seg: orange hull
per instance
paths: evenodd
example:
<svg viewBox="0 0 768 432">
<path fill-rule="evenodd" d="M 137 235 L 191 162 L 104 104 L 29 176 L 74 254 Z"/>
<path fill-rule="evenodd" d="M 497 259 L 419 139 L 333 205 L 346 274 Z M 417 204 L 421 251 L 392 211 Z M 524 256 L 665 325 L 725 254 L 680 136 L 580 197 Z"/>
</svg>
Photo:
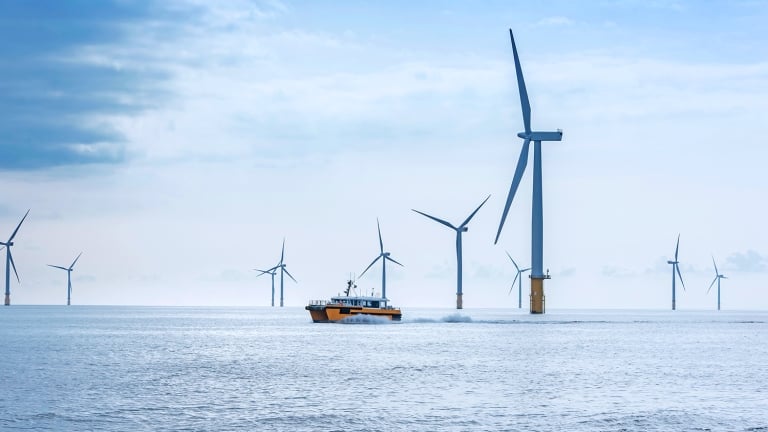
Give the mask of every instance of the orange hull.
<svg viewBox="0 0 768 432">
<path fill-rule="evenodd" d="M 312 319 L 314 323 L 331 322 L 337 322 L 345 318 L 360 315 L 364 315 L 387 318 L 393 321 L 400 321 L 402 316 L 400 309 L 396 308 L 374 308 L 358 306 L 353 306 L 338 304 L 326 304 L 324 305 L 310 305 L 305 307 L 310 313 Z"/>
</svg>

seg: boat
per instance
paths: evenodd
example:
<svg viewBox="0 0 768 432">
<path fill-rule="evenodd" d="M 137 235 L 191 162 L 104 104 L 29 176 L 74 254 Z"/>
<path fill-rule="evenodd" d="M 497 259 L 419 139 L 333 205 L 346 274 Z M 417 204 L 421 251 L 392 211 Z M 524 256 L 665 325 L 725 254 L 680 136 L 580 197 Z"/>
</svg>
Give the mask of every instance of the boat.
<svg viewBox="0 0 768 432">
<path fill-rule="evenodd" d="M 321 323 L 338 322 L 351 317 L 362 317 L 367 316 L 395 321 L 400 321 L 402 316 L 400 308 L 387 305 L 389 301 L 386 297 L 353 295 L 353 290 L 357 287 L 352 280 L 348 280 L 346 289 L 343 295 L 332 297 L 328 300 L 312 300 L 305 308 L 310 314 L 314 323 Z"/>
</svg>

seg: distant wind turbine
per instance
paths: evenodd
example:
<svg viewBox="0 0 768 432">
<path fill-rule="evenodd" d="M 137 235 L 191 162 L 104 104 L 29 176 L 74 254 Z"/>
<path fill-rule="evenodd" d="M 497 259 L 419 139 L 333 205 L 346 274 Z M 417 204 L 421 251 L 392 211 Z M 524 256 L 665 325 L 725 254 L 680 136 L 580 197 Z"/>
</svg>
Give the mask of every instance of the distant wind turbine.
<svg viewBox="0 0 768 432">
<path fill-rule="evenodd" d="M 541 141 L 562 141 L 562 131 L 532 131 L 531 126 L 531 108 L 512 31 L 510 28 L 510 35 L 512 46 L 524 126 L 524 131 L 517 134 L 524 140 L 517 166 L 502 215 L 494 244 L 498 242 L 507 215 L 526 168 L 530 142 L 534 141 L 534 154 L 532 212 L 532 238 L 531 307 L 531 313 L 544 313 L 544 300 L 543 281 L 550 277 L 543 272 L 543 204 L 542 181 L 542 164 Z"/>
<path fill-rule="evenodd" d="M 716 281 L 717 283 L 717 310 L 720 311 L 721 301 L 720 286 L 721 288 L 720 279 L 726 279 L 727 277 L 719 273 L 713 256 L 713 263 L 716 275 L 714 279 L 707 290 L 707 295 Z"/>
<path fill-rule="evenodd" d="M 283 243 L 282 248 L 280 261 L 277 266 L 272 269 L 280 269 L 280 307 L 284 307 L 284 274 L 286 274 L 296 283 L 297 283 L 296 279 L 287 271 L 286 266 L 284 259 L 285 239 L 283 239 Z"/>
<path fill-rule="evenodd" d="M 377 217 L 377 226 L 380 244 L 380 253 L 366 269 L 361 273 L 360 277 L 362 277 L 368 269 L 370 269 L 380 258 L 382 261 L 382 298 L 387 299 L 386 294 L 386 261 L 388 260 L 403 267 L 403 265 L 390 257 L 390 252 L 384 252 L 383 243 L 381 235 L 380 225 Z"/>
<path fill-rule="evenodd" d="M 12 267 L 17 278 L 17 282 L 20 283 L 20 279 L 11 254 L 11 248 L 14 244 L 13 240 L 18 232 L 18 231 L 28 214 L 30 210 L 28 210 L 6 242 L 0 242 L 0 246 L 5 247 L 6 251 L 6 266 L 5 289 L 5 299 L 4 304 L 9 307 L 10 303 L 10 268 Z"/>
<path fill-rule="evenodd" d="M 467 225 L 474 216 L 490 197 L 490 194 L 466 219 L 462 224 L 457 227 L 444 220 L 435 217 L 414 209 L 411 210 L 450 228 L 456 231 L 456 242 L 457 264 L 457 309 L 463 309 L 462 276 L 462 233 L 468 231 Z"/>
<path fill-rule="evenodd" d="M 257 277 L 262 275 L 265 274 L 270 274 L 271 276 L 271 288 L 272 286 L 271 295 L 271 306 L 274 307 L 275 293 L 275 277 L 277 269 L 280 268 L 278 265 L 267 270 L 254 269 L 252 270 L 259 271 L 260 273 Z"/>
<path fill-rule="evenodd" d="M 517 272 L 510 289 L 510 294 L 513 288 L 516 281 L 518 282 L 519 293 L 518 294 L 519 308 L 522 308 L 522 274 L 532 269 L 530 268 L 521 269 L 516 263 L 509 253 L 510 252 L 506 252 L 509 258 L 515 266 Z"/>
<path fill-rule="evenodd" d="M 69 267 L 64 267 L 53 265 L 48 264 L 48 266 L 60 269 L 67 271 L 68 278 L 67 293 L 67 305 L 70 305 L 71 294 L 72 290 L 71 277 L 71 273 L 75 264 L 78 260 L 82 253 L 82 251 L 75 259 Z"/>
<path fill-rule="evenodd" d="M 676 310 L 676 291 L 675 286 L 676 278 L 679 277 L 681 285 L 685 291 L 684 283 L 679 269 L 679 265 L 678 256 L 680 235 L 678 235 L 674 261 L 667 261 L 667 263 L 672 265 L 672 310 Z"/>
</svg>

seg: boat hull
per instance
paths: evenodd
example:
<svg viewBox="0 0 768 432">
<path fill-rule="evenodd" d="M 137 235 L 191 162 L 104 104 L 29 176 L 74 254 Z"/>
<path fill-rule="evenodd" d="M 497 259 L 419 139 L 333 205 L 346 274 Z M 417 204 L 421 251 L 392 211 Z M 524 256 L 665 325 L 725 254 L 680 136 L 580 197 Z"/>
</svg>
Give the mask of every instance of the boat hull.
<svg viewBox="0 0 768 432">
<path fill-rule="evenodd" d="M 400 321 L 403 316 L 399 308 L 370 308 L 370 307 L 328 304 L 325 305 L 309 305 L 304 308 L 310 312 L 313 322 L 318 323 L 338 322 L 346 318 L 361 315 L 365 315 L 384 318 L 394 321 Z"/>
</svg>

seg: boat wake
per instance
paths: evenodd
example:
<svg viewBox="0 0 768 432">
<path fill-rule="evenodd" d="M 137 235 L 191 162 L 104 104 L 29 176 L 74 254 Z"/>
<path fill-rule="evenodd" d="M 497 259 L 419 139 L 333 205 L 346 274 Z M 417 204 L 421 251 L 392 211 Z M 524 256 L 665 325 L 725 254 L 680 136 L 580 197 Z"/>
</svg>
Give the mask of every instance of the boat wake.
<svg viewBox="0 0 768 432">
<path fill-rule="evenodd" d="M 339 323 L 344 324 L 373 324 L 375 325 L 380 324 L 391 324 L 392 322 L 389 318 L 363 314 L 360 314 L 346 317 L 338 321 Z"/>
<path fill-rule="evenodd" d="M 411 321 L 413 322 L 418 323 L 436 323 L 440 322 L 449 323 L 469 323 L 473 322 L 472 318 L 468 316 L 457 313 L 445 316 L 439 319 L 423 318 L 417 318 Z"/>
</svg>

